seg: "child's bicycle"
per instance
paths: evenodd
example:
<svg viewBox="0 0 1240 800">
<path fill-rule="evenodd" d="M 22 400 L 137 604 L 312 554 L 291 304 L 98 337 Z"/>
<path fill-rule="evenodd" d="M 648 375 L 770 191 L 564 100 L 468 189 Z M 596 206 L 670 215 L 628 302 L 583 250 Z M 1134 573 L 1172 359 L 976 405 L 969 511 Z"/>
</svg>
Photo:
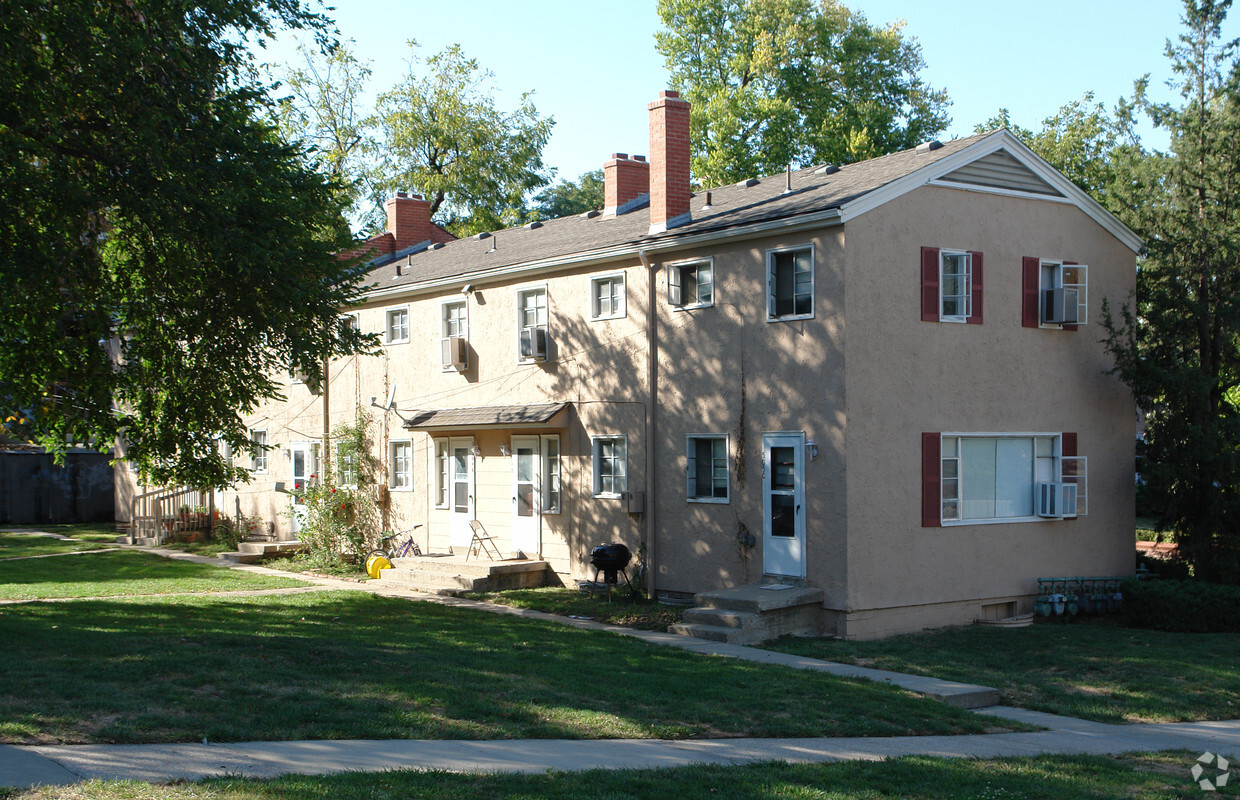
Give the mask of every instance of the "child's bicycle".
<svg viewBox="0 0 1240 800">
<path fill-rule="evenodd" d="M 366 562 L 366 572 L 372 579 L 379 579 L 381 569 L 391 568 L 397 558 L 422 555 L 420 548 L 413 538 L 413 532 L 423 526 L 419 525 L 381 537 L 380 542 L 381 546 L 369 552 Z M 394 540 L 402 536 L 406 536 L 405 540 L 397 544 Z"/>
</svg>

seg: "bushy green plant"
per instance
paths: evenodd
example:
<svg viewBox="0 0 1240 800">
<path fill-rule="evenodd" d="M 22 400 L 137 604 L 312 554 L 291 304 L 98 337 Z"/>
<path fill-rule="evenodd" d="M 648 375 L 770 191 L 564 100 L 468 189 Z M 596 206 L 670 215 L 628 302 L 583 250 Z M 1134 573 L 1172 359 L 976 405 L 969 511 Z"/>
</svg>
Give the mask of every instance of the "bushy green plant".
<svg viewBox="0 0 1240 800">
<path fill-rule="evenodd" d="M 1240 632 L 1240 587 L 1217 584 L 1194 580 L 1172 580 L 1168 579 L 1140 580 L 1125 581 L 1122 587 L 1125 614 L 1128 624 L 1138 627 L 1175 632 L 1210 633 Z"/>
<path fill-rule="evenodd" d="M 236 549 L 242 539 L 244 538 L 241 526 L 226 517 L 216 522 L 211 531 L 211 540 L 227 546 L 231 549 Z"/>
<path fill-rule="evenodd" d="M 331 433 L 336 445 L 335 475 L 311 475 L 309 484 L 303 488 L 294 499 L 293 514 L 297 514 L 300 522 L 298 538 L 308 549 L 308 559 L 313 566 L 326 569 L 345 560 L 360 561 L 376 540 L 381 526 L 381 516 L 372 493 L 379 461 L 374 455 L 369 433 L 371 419 L 360 409 L 354 421 L 340 426 Z"/>
</svg>

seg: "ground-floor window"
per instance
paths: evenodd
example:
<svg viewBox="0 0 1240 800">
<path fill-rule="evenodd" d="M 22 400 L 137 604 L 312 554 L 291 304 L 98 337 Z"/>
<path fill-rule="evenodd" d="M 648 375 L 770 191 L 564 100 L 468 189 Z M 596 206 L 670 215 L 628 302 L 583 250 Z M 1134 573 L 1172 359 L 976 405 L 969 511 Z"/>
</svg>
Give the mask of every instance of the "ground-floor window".
<svg viewBox="0 0 1240 800">
<path fill-rule="evenodd" d="M 593 485 L 593 494 L 598 497 L 618 497 L 627 491 L 627 440 L 625 436 L 608 436 L 592 437 Z"/>
<path fill-rule="evenodd" d="M 726 435 L 689 435 L 687 441 L 686 482 L 686 496 L 689 501 L 698 502 L 726 502 L 729 497 L 729 485 L 727 456 L 728 448 L 728 439 Z"/>
<path fill-rule="evenodd" d="M 389 487 L 395 490 L 407 490 L 412 488 L 412 446 L 410 441 L 398 441 L 390 443 L 389 477 Z"/>
<path fill-rule="evenodd" d="M 938 438 L 937 481 L 931 475 L 930 488 L 937 484 L 941 523 L 1004 521 L 1025 519 L 1073 517 L 1085 514 L 1086 490 L 1085 459 L 1075 454 L 1075 434 L 982 435 L 945 434 Z"/>
</svg>

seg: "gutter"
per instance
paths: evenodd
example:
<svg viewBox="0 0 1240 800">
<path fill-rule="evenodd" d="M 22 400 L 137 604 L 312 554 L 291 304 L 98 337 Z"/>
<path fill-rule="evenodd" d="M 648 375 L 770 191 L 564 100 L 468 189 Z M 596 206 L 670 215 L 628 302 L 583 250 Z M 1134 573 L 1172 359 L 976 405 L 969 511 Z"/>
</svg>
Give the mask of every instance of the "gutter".
<svg viewBox="0 0 1240 800">
<path fill-rule="evenodd" d="M 658 265 L 651 262 L 645 249 L 639 249 L 636 253 L 647 270 L 647 372 L 646 376 L 648 387 L 645 440 L 645 501 L 643 505 L 646 543 L 646 575 L 648 596 L 652 601 L 656 599 L 655 579 L 657 515 L 655 470 L 657 463 L 655 452 L 658 400 L 657 384 L 658 378 L 658 338 L 655 281 Z"/>
</svg>

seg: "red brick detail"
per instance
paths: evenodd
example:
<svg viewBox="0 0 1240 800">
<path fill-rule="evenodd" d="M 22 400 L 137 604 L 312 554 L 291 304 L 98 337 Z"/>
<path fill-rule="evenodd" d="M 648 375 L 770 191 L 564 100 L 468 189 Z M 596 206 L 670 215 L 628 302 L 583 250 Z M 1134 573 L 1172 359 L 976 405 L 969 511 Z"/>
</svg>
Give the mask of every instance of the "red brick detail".
<svg viewBox="0 0 1240 800">
<path fill-rule="evenodd" d="M 663 230 L 670 221 L 688 214 L 690 209 L 690 104 L 680 98 L 678 92 L 666 90 L 661 92 L 657 100 L 649 104 L 650 172 L 650 216 L 652 229 Z"/>
<path fill-rule="evenodd" d="M 650 164 L 640 156 L 630 159 L 626 154 L 618 153 L 604 164 L 605 196 L 605 213 L 614 214 L 617 208 L 649 192 L 650 188 Z"/>
<path fill-rule="evenodd" d="M 428 240 L 434 241 L 434 226 L 430 219 L 430 203 L 417 194 L 411 196 L 404 192 L 397 192 L 395 196 L 386 202 L 387 220 L 387 230 L 395 237 L 395 250 L 397 251 Z"/>
</svg>

